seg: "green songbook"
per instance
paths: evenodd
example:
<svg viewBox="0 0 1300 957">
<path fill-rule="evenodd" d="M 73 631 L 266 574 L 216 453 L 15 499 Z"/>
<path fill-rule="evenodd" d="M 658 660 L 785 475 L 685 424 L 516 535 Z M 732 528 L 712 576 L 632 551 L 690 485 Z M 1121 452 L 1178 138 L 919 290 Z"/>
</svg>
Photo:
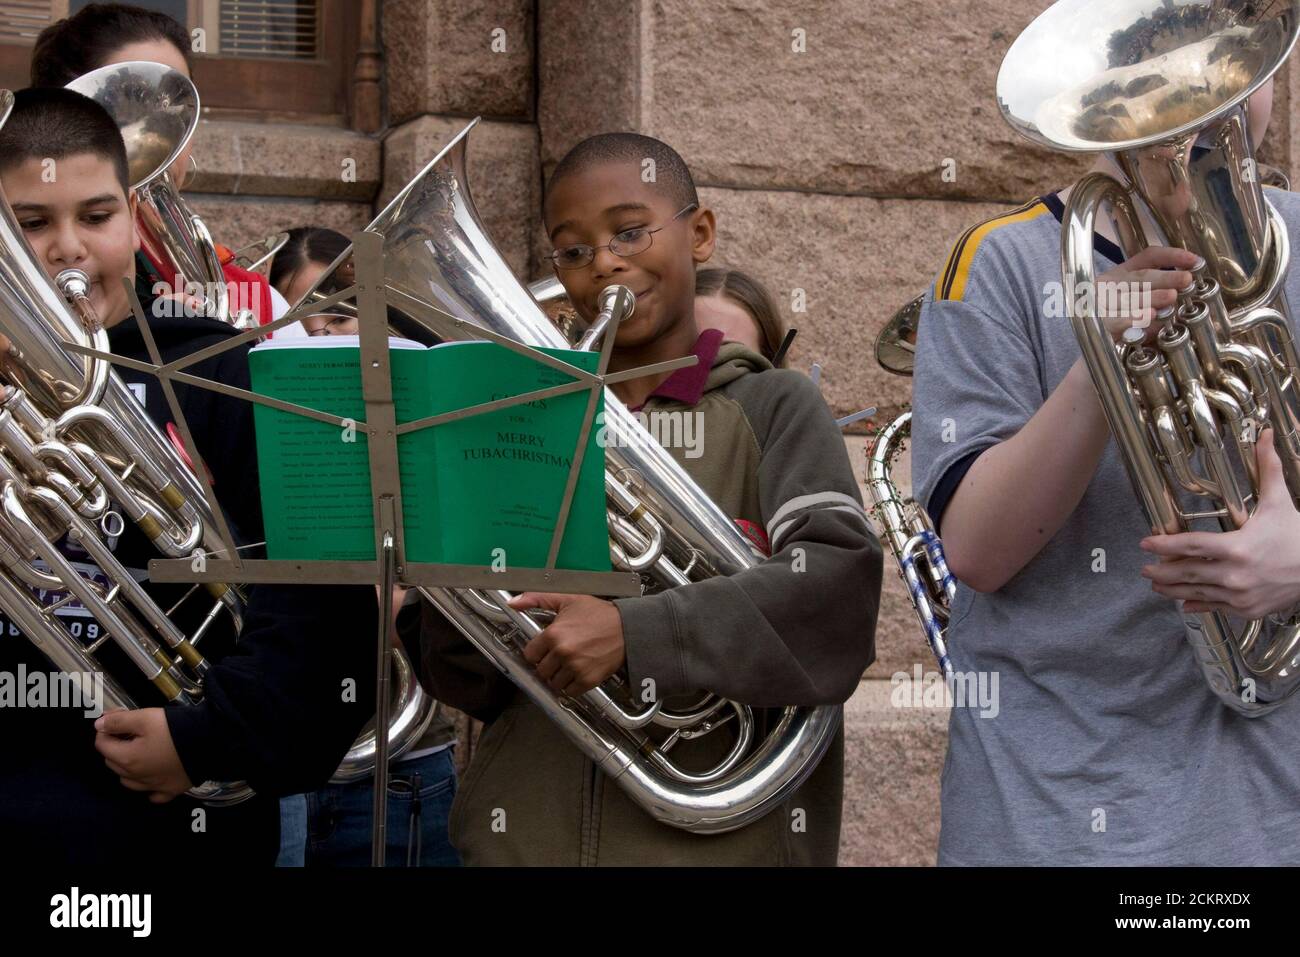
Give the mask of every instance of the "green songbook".
<svg viewBox="0 0 1300 957">
<path fill-rule="evenodd" d="M 416 430 L 398 437 L 405 557 L 408 562 L 544 568 L 590 393 L 584 389 Z M 348 429 L 256 403 L 254 414 L 268 558 L 275 560 L 374 560 L 374 517 L 366 436 L 361 428 Z M 408 340 L 389 339 L 395 418 L 402 423 L 569 383 L 574 377 L 490 341 L 451 342 L 427 348 Z M 253 391 L 361 423 L 365 419 L 358 338 L 352 335 L 270 340 L 249 351 Z M 610 571 L 604 489 L 604 454 L 597 441 L 604 394 L 598 400 L 556 567 L 574 570 Z M 598 353 L 548 349 L 542 351 L 591 373 L 598 369 Z"/>
</svg>

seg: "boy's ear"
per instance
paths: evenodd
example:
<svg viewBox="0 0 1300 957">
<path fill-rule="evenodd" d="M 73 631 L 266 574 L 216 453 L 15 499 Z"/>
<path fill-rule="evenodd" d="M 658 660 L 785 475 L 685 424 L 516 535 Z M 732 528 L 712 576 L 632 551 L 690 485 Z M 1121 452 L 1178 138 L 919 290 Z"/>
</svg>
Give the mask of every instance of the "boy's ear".
<svg viewBox="0 0 1300 957">
<path fill-rule="evenodd" d="M 128 202 L 128 208 L 132 226 L 132 234 L 133 252 L 139 252 L 141 248 L 141 241 L 137 224 L 137 197 L 135 189 L 133 188 L 128 190 L 127 196 Z"/>
<path fill-rule="evenodd" d="M 711 257 L 716 244 L 716 223 L 715 216 L 712 210 L 706 207 L 702 207 L 691 216 L 690 227 L 692 234 L 692 253 L 694 262 L 699 263 L 707 262 Z"/>
</svg>

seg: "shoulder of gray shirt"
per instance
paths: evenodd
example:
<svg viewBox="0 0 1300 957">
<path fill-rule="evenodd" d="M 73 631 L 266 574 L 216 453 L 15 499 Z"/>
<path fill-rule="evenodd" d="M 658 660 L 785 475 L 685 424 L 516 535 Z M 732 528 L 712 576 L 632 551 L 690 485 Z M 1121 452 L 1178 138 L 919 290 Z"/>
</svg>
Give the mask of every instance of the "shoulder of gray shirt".
<svg viewBox="0 0 1300 957">
<path fill-rule="evenodd" d="M 1052 294 L 1052 284 L 1060 284 L 1060 224 L 1047 202 L 1039 199 L 971 226 L 959 237 L 926 297 L 918 340 L 917 380 L 914 384 L 914 408 L 934 399 L 936 390 L 929 388 L 941 368 L 961 365 L 953 361 L 958 350 L 986 358 L 1004 348 L 1007 336 L 1039 347 L 1043 309 Z M 914 495 L 937 519 L 975 457 L 997 441 L 989 437 L 980 445 L 952 444 L 927 457 L 928 467 L 918 467 L 914 456 Z M 1292 247 L 1300 249 L 1300 194 L 1269 188 L 1264 194 L 1283 217 Z M 1013 371 L 1010 363 L 1000 371 L 1005 380 Z M 1098 258 L 1098 271 L 1108 267 L 1106 260 Z M 923 354 L 932 359 L 922 371 Z M 924 442 L 916 433 L 914 422 L 914 442 Z M 1295 278 L 1287 286 L 1300 285 Z M 925 412 L 917 408 L 918 419 Z"/>
</svg>

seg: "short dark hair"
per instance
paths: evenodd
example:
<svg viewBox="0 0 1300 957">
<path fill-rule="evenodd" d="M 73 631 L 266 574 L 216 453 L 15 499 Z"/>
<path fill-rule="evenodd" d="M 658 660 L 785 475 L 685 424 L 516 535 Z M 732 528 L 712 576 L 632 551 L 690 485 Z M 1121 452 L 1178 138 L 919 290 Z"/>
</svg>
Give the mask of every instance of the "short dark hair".
<svg viewBox="0 0 1300 957">
<path fill-rule="evenodd" d="M 132 5 L 116 3 L 91 3 L 72 16 L 59 20 L 43 29 L 36 39 L 31 58 L 30 77 L 33 87 L 61 87 L 104 64 L 113 52 L 133 43 L 154 40 L 170 41 L 189 65 L 190 61 L 190 38 L 185 28 L 166 14 Z"/>
<path fill-rule="evenodd" d="M 331 264 L 346 250 L 351 246 L 352 241 L 341 233 L 329 228 L 314 226 L 301 226 L 287 230 L 288 240 L 274 256 L 269 276 L 269 283 L 278 290 L 281 282 L 287 279 L 309 262 L 327 266 Z"/>
<path fill-rule="evenodd" d="M 655 183 L 662 188 L 679 208 L 699 201 L 695 183 L 687 165 L 678 153 L 662 141 L 642 134 L 626 132 L 596 134 L 584 140 L 571 149 L 556 166 L 549 179 L 546 192 L 548 197 L 557 183 L 566 178 L 583 172 L 598 164 L 617 161 L 630 161 L 640 165 L 647 158 L 654 161 Z"/>
<path fill-rule="evenodd" d="M 93 100 L 79 93 L 61 88 L 28 88 L 15 92 L 13 111 L 0 130 L 0 169 L 10 169 L 30 159 L 60 159 L 75 155 L 92 154 L 110 162 L 125 194 L 130 187 L 126 149 L 117 125 L 105 109 Z"/>
</svg>

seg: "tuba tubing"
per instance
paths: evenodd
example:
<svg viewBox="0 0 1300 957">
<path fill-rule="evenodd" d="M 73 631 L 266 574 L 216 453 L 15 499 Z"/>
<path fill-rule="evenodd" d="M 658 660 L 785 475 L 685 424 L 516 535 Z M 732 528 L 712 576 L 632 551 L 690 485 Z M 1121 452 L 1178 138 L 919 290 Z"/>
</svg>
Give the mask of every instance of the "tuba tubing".
<svg viewBox="0 0 1300 957">
<path fill-rule="evenodd" d="M 901 451 L 903 442 L 909 439 L 912 413 L 908 411 L 901 414 L 878 433 L 868 449 L 867 486 L 873 505 L 874 517 L 882 532 L 880 536 L 893 555 L 925 637 L 946 681 L 954 679 L 954 668 L 948 653 L 946 633 L 950 610 L 956 594 L 956 583 L 948 569 L 941 543 L 928 515 L 919 503 L 902 495 L 892 479 L 891 464 Z"/>
<path fill-rule="evenodd" d="M 1102 318 L 1096 315 L 1086 297 L 1074 297 L 1068 290 L 1096 287 L 1092 237 L 1097 214 L 1105 202 L 1123 217 L 1132 237 L 1124 251 L 1127 259 L 1146 246 L 1145 234 L 1127 188 L 1112 177 L 1096 172 L 1078 182 L 1065 215 L 1062 236 L 1062 266 L 1066 281 L 1071 323 L 1141 508 L 1154 534 L 1174 534 L 1190 530 L 1189 522 L 1162 470 L 1160 459 L 1148 436 L 1148 414 L 1130 383 L 1122 359 Z M 1187 640 L 1206 684 L 1219 700 L 1235 711 L 1251 718 L 1272 712 L 1300 687 L 1300 624 L 1275 621 L 1273 631 L 1266 632 L 1267 619 L 1248 620 L 1238 631 L 1225 613 L 1181 613 Z M 1277 443 L 1294 497 L 1297 461 L 1294 450 L 1294 427 L 1288 431 L 1288 404 L 1283 400 L 1271 409 Z M 1285 227 L 1270 204 L 1269 223 L 1274 232 L 1278 276 L 1284 276 L 1289 258 Z M 1231 475 L 1232 464 L 1222 450 L 1207 452 L 1210 472 Z M 1218 421 L 1207 411 L 1208 431 L 1218 437 Z M 1300 366 L 1289 369 L 1293 388 Z M 1251 310 L 1246 319 L 1258 316 L 1259 310 Z"/>
</svg>

